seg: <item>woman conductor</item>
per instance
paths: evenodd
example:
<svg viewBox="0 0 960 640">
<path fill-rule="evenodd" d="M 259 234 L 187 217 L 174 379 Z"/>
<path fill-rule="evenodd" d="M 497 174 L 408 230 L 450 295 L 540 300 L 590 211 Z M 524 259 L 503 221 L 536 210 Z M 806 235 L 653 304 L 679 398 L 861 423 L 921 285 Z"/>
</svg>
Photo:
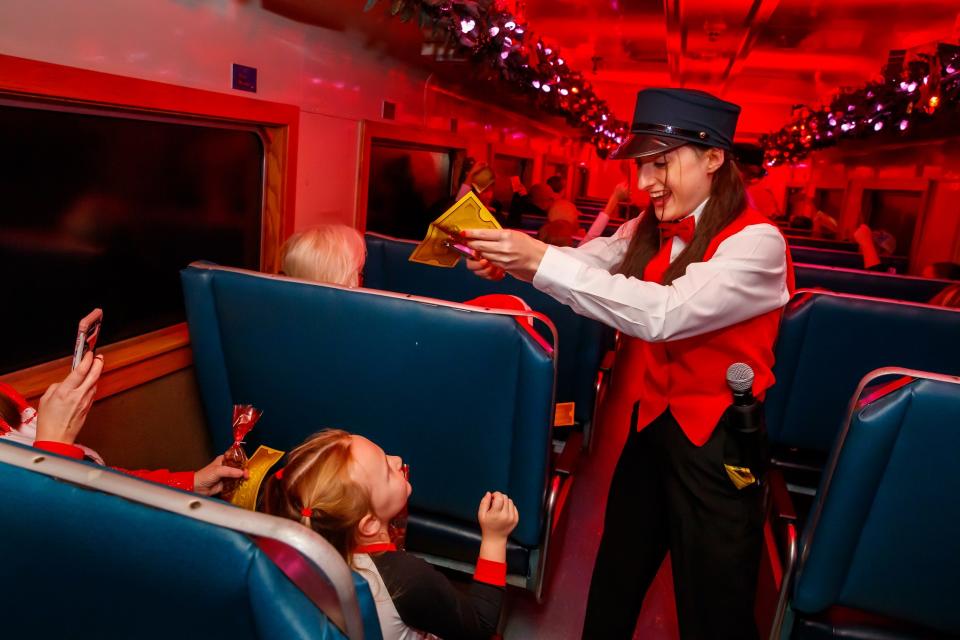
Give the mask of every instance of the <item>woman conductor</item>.
<svg viewBox="0 0 960 640">
<path fill-rule="evenodd" d="M 615 375 L 633 377 L 634 424 L 613 475 L 599 552 L 593 571 L 583 638 L 631 638 L 645 594 L 668 550 L 671 557 L 681 638 L 757 638 L 753 609 L 762 539 L 761 468 L 735 478 L 723 463 L 740 441 L 724 426 L 731 396 L 724 377 L 729 364 L 743 361 L 755 370 L 754 393 L 760 399 L 772 383 L 773 349 L 783 308 L 790 296 L 793 278 L 784 237 L 766 217 L 748 207 L 743 181 L 730 152 L 740 107 L 703 92 L 680 89 L 648 89 L 639 91 L 630 135 L 612 157 L 637 161 L 639 188 L 647 190 L 652 203 L 640 217 L 625 224 L 611 238 L 598 238 L 578 248 L 551 247 L 516 231 L 481 230 L 465 232 L 470 245 L 484 258 L 467 264 L 478 275 L 495 280 L 506 272 L 523 279 L 582 314 L 612 326 L 629 339 L 620 342 Z"/>
</svg>

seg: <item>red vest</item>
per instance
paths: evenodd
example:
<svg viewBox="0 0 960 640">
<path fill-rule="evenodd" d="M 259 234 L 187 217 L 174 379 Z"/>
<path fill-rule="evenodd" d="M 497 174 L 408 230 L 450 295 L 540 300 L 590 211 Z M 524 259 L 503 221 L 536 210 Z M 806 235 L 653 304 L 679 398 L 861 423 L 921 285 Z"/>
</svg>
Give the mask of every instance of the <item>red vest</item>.
<svg viewBox="0 0 960 640">
<path fill-rule="evenodd" d="M 693 337 L 663 342 L 648 342 L 627 336 L 617 355 L 617 369 L 630 377 L 629 385 L 634 401 L 639 401 L 638 430 L 647 426 L 668 407 L 690 441 L 699 447 L 708 440 L 723 413 L 731 403 L 731 393 L 726 383 L 726 371 L 730 364 L 740 361 L 749 364 L 755 372 L 753 391 L 760 400 L 774 381 L 772 370 L 774 360 L 773 349 L 783 311 L 782 307 L 727 327 Z M 755 210 L 748 209 L 713 238 L 707 248 L 703 260 L 707 261 L 714 255 L 720 243 L 752 224 L 771 224 L 768 218 Z M 644 280 L 660 283 L 669 264 L 672 239 L 650 261 L 644 271 Z M 787 285 L 791 295 L 794 288 L 793 267 L 787 250 Z"/>
</svg>

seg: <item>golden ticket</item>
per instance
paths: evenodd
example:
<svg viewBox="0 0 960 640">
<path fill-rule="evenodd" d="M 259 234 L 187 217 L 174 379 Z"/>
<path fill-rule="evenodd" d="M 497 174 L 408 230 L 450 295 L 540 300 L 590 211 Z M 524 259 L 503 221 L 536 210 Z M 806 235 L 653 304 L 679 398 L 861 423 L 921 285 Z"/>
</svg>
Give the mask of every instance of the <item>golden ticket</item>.
<svg viewBox="0 0 960 640">
<path fill-rule="evenodd" d="M 459 262 L 460 254 L 450 246 L 451 240 L 456 238 L 463 229 L 498 229 L 502 228 L 494 216 L 471 191 L 465 195 L 433 222 L 429 226 L 425 239 L 417 245 L 410 257 L 409 261 L 447 268 L 453 267 Z"/>
</svg>

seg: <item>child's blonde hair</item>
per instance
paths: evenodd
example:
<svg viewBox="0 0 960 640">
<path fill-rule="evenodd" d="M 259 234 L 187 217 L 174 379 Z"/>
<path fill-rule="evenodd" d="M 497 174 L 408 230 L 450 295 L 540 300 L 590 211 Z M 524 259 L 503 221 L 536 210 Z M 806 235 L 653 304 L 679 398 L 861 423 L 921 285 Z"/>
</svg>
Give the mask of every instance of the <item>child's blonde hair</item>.
<svg viewBox="0 0 960 640">
<path fill-rule="evenodd" d="M 356 229 L 340 224 L 329 224 L 315 227 L 293 235 L 286 242 L 283 248 L 282 269 L 284 274 L 292 277 L 351 287 L 358 286 L 360 273 L 366 259 L 366 247 L 363 237 Z"/>
<path fill-rule="evenodd" d="M 315 434 L 288 454 L 287 464 L 279 474 L 270 476 L 260 509 L 266 513 L 299 521 L 323 536 L 335 547 L 349 564 L 358 540 L 358 526 L 362 518 L 372 511 L 371 498 L 366 489 L 350 477 L 349 466 L 352 459 L 350 434 L 342 430 L 328 429 Z"/>
</svg>

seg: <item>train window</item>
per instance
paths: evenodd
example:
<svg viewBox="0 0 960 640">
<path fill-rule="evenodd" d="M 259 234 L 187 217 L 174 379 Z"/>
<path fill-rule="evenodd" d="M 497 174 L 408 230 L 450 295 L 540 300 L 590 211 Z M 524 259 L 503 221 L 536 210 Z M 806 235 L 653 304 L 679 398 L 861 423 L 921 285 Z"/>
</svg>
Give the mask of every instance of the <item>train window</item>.
<svg viewBox="0 0 960 640">
<path fill-rule="evenodd" d="M 573 182 L 570 193 L 577 198 L 587 196 L 589 181 L 589 170 L 586 166 L 578 165 L 573 174 Z M 635 188 L 636 184 L 632 183 L 630 188 Z"/>
<path fill-rule="evenodd" d="M 366 229 L 400 238 L 422 239 L 430 222 L 443 212 L 450 203 L 452 184 L 451 168 L 455 151 L 451 149 L 420 146 L 388 140 L 374 139 L 371 145 Z"/>
<path fill-rule="evenodd" d="M 885 231 L 892 235 L 895 241 L 892 253 L 896 255 L 910 255 L 911 247 L 923 197 L 923 191 L 905 190 L 864 189 L 861 205 L 864 220 L 874 231 Z"/>
<path fill-rule="evenodd" d="M 841 216 L 845 191 L 844 189 L 830 188 L 820 188 L 816 190 L 815 199 L 815 205 L 818 211 L 822 211 L 839 220 Z"/>
<path fill-rule="evenodd" d="M 8 372 L 69 354 L 77 321 L 93 307 L 104 308 L 101 345 L 152 331 L 185 320 L 178 271 L 193 260 L 204 259 L 231 266 L 259 268 L 264 170 L 264 145 L 257 130 L 193 122 L 82 109 L 67 110 L 35 104 L 0 102 L 0 139 L 4 139 L 4 152 L 0 157 L 0 271 L 5 303 L 2 318 L 4 345 L 0 353 L 0 372 Z"/>
<path fill-rule="evenodd" d="M 805 210 L 804 205 L 806 201 L 806 188 L 802 186 L 788 186 L 786 192 L 786 203 L 785 212 L 788 218 L 797 215 L 809 215 Z"/>
</svg>

